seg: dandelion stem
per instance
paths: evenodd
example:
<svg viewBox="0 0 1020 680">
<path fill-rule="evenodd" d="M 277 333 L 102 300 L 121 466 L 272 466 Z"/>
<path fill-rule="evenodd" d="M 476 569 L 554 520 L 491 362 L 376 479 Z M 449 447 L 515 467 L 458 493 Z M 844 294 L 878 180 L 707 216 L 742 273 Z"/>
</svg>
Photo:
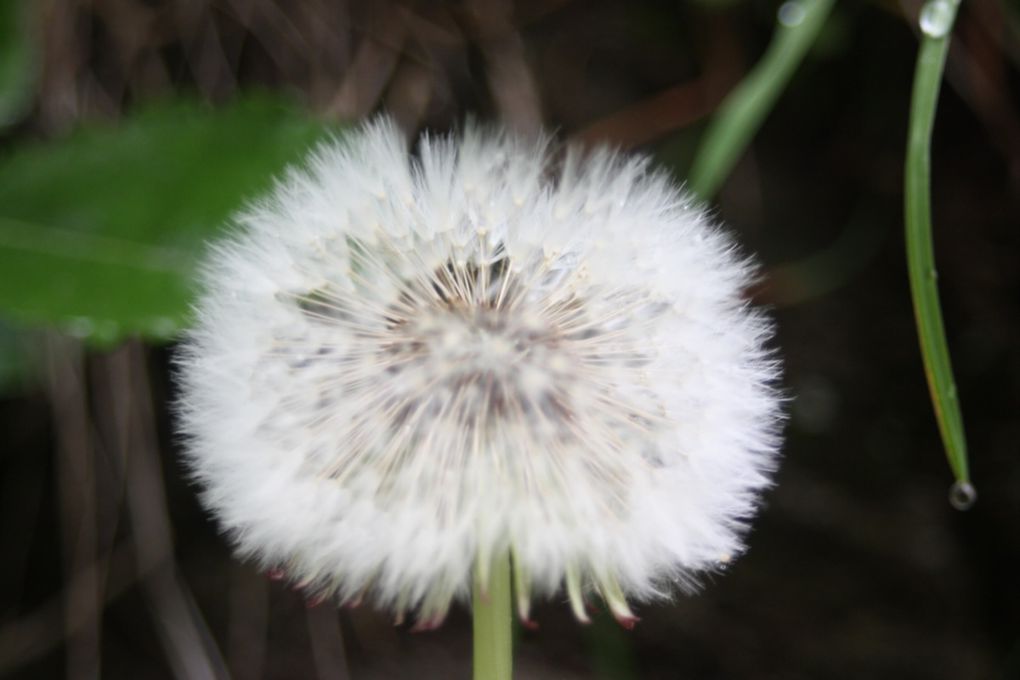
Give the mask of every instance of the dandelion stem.
<svg viewBox="0 0 1020 680">
<path fill-rule="evenodd" d="M 762 58 L 725 99 L 708 128 L 696 154 L 689 176 L 688 188 L 702 199 L 708 200 L 717 192 L 784 88 L 809 47 L 813 44 L 832 8 L 835 0 L 789 0 L 780 7 L 775 35 Z"/>
<path fill-rule="evenodd" d="M 937 103 L 956 5 L 952 0 L 935 0 L 938 6 L 926 7 L 925 11 L 940 10 L 938 30 L 923 30 L 913 86 L 905 174 L 905 225 L 908 268 L 916 322 L 927 380 L 940 432 L 950 466 L 959 484 L 970 484 L 963 423 L 954 382 L 937 290 L 931 222 L 930 147 Z M 927 28 L 922 17 L 922 29 Z"/>
<path fill-rule="evenodd" d="M 510 566 L 509 556 L 505 554 L 493 561 L 484 584 L 481 568 L 476 570 L 472 596 L 474 652 L 474 680 L 512 680 L 512 616 Z"/>
</svg>

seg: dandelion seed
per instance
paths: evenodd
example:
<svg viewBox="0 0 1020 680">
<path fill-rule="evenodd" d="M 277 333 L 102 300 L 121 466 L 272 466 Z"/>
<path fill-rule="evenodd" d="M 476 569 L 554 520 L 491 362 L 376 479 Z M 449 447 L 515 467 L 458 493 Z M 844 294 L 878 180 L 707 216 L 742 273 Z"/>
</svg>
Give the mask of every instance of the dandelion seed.
<svg viewBox="0 0 1020 680">
<path fill-rule="evenodd" d="M 740 298 L 753 269 L 696 207 L 645 161 L 600 150 L 554 152 L 547 144 L 471 127 L 459 138 L 423 138 L 413 159 L 393 125 L 382 120 L 318 149 L 303 170 L 293 170 L 268 198 L 241 214 L 236 235 L 217 246 L 207 266 L 197 322 L 180 356 L 187 458 L 207 504 L 243 555 L 301 585 L 304 592 L 354 606 L 364 599 L 392 610 L 400 620 L 413 611 L 421 630 L 440 624 L 454 599 L 469 594 L 474 568 L 501 554 L 512 554 L 518 615 L 529 623 L 531 599 L 563 591 L 578 619 L 586 620 L 585 597 L 596 594 L 625 626 L 637 621 L 628 603 L 683 590 L 742 550 L 741 534 L 773 467 L 779 402 L 771 385 L 779 369 L 764 347 L 771 325 Z"/>
</svg>

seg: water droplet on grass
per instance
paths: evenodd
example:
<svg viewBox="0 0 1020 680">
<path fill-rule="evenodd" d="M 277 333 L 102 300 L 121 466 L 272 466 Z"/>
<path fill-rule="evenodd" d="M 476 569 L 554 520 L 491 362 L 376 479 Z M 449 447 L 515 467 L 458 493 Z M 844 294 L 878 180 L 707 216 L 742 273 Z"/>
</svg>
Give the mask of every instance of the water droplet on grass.
<svg viewBox="0 0 1020 680">
<path fill-rule="evenodd" d="M 955 14 L 955 8 L 952 0 L 931 0 L 922 7 L 919 19 L 919 25 L 923 33 L 932 38 L 941 38 L 947 34 L 953 22 Z"/>
<path fill-rule="evenodd" d="M 801 1 L 791 0 L 782 4 L 779 8 L 777 14 L 777 18 L 780 24 L 787 27 L 793 27 L 799 25 L 805 18 L 806 12 Z"/>
<path fill-rule="evenodd" d="M 977 498 L 977 493 L 973 485 L 968 482 L 961 482 L 959 481 L 954 483 L 950 489 L 949 496 L 949 501 L 953 508 L 959 510 L 966 510 L 973 506 Z"/>
</svg>

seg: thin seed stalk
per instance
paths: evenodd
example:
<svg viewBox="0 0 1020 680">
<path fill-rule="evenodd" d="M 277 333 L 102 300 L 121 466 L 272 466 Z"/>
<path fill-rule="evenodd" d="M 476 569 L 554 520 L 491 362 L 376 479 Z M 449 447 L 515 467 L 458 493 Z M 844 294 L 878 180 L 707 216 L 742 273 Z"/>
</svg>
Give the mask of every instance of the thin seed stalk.
<svg viewBox="0 0 1020 680">
<path fill-rule="evenodd" d="M 512 680 L 512 627 L 513 621 L 511 587 L 511 572 L 509 555 L 505 554 L 494 560 L 488 569 L 476 568 L 472 596 L 473 630 L 473 680 Z"/>
<path fill-rule="evenodd" d="M 905 227 L 908 267 L 915 316 L 926 376 L 941 436 L 950 466 L 958 483 L 969 484 L 969 472 L 963 423 L 953 376 L 937 289 L 931 221 L 930 148 L 937 103 L 948 49 L 953 16 L 943 35 L 937 36 L 922 33 L 912 92 L 905 174 Z"/>
</svg>

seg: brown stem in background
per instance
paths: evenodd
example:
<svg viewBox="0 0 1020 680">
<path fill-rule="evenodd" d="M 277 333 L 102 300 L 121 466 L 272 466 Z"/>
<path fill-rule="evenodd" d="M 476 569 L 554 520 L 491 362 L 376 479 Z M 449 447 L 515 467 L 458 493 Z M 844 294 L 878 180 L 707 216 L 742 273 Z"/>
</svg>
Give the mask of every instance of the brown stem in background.
<svg viewBox="0 0 1020 680">
<path fill-rule="evenodd" d="M 108 355 L 93 358 L 90 385 L 96 419 L 88 419 L 83 374 L 65 375 L 68 366 L 84 365 L 84 353 L 79 344 L 66 339 L 54 337 L 51 341 L 50 362 L 51 366 L 50 393 L 55 405 L 55 429 L 59 443 L 68 440 L 87 446 L 89 453 L 84 458 L 79 454 L 75 460 L 91 461 L 93 483 L 87 486 L 74 483 L 73 488 L 76 493 L 80 487 L 90 491 L 92 511 L 83 516 L 92 518 L 92 561 L 78 565 L 67 577 L 65 590 L 44 604 L 0 629 L 0 674 L 13 670 L 41 656 L 68 639 L 69 663 L 73 669 L 88 667 L 74 658 L 75 641 L 98 623 L 99 617 L 63 617 L 64 601 L 71 602 L 83 592 L 95 592 L 97 611 L 124 593 L 148 572 L 134 568 L 132 554 L 135 550 L 128 539 L 115 546 L 125 487 L 125 477 L 132 425 L 133 410 L 119 406 L 131 389 L 132 354 L 129 347 L 123 346 Z M 62 404 L 70 403 L 68 394 L 80 402 L 74 413 L 56 414 L 58 397 Z M 58 468 L 63 469 L 61 463 L 65 456 L 58 456 Z M 93 447 L 98 447 L 100 455 L 92 453 Z"/>
<path fill-rule="evenodd" d="M 527 62 L 523 40 L 513 24 L 513 4 L 508 0 L 474 0 L 468 4 L 468 11 L 478 42 L 487 62 L 487 75 L 490 90 L 501 119 L 509 128 L 526 133 L 536 133 L 542 128 L 542 109 L 537 85 Z"/>
<path fill-rule="evenodd" d="M 211 6 L 192 3 L 177 8 L 176 17 L 182 25 L 182 33 L 190 38 L 185 42 L 185 58 L 200 90 L 210 101 L 223 100 L 237 89 L 236 72 L 236 59 L 232 59 L 223 43 Z"/>
<path fill-rule="evenodd" d="M 401 130 L 410 131 L 419 129 L 432 97 L 434 89 L 434 69 L 428 68 L 418 61 L 404 60 L 395 74 L 389 87 L 383 105 L 395 119 Z"/>
<path fill-rule="evenodd" d="M 98 531 L 97 536 L 97 568 L 101 568 L 109 559 L 115 543 L 125 496 L 126 453 L 131 426 L 131 414 L 128 410 L 115 408 L 117 394 L 126 392 L 129 388 L 129 365 L 127 348 L 122 346 L 109 354 L 93 358 L 90 384 L 93 398 L 97 446 L 99 453 L 97 461 L 97 489 L 99 494 L 97 502 Z M 100 579 L 105 582 L 107 576 L 101 572 Z"/>
<path fill-rule="evenodd" d="M 235 565 L 229 596 L 229 625 L 227 647 L 227 656 L 231 673 L 234 678 L 259 678 L 263 676 L 266 653 L 266 639 L 269 617 L 269 591 L 266 576 L 255 572 L 247 565 Z"/>
<path fill-rule="evenodd" d="M 339 613 L 330 603 L 314 606 L 310 606 L 307 610 L 308 631 L 318 676 L 322 680 L 345 680 L 350 678 L 339 621 Z"/>
<path fill-rule="evenodd" d="M 373 5 L 373 20 L 369 31 L 364 34 L 336 95 L 326 108 L 326 115 L 344 120 L 358 120 L 367 115 L 380 99 L 399 62 L 407 36 L 405 9 L 399 5 L 387 3 Z"/>
<path fill-rule="evenodd" d="M 677 129 L 685 127 L 708 115 L 717 103 L 706 98 L 704 81 L 699 79 L 692 82 L 676 85 L 592 123 L 573 135 L 573 140 L 586 144 L 591 144 L 608 141 L 624 148 L 633 148 L 653 141 Z"/>
<path fill-rule="evenodd" d="M 96 532 L 95 463 L 89 420 L 84 372 L 84 354 L 80 344 L 74 341 L 52 336 L 47 345 L 48 390 L 53 412 L 56 437 L 56 479 L 62 534 L 64 573 L 70 585 L 65 592 L 64 611 L 64 633 L 67 639 L 66 677 L 75 680 L 85 680 L 99 677 L 100 663 L 100 586 L 96 571 L 90 568 L 96 560 Z"/>
<path fill-rule="evenodd" d="M 992 147 L 1000 152 L 1008 163 L 1013 182 L 1020 183 L 1020 118 L 1010 95 L 1008 54 L 1002 48 L 1003 7 L 997 3 L 975 3 L 972 10 L 963 16 L 957 32 L 960 39 L 952 44 L 948 58 L 946 76 L 950 84 L 974 111 L 995 143 Z"/>
<path fill-rule="evenodd" d="M 84 588 L 90 584 L 103 582 L 103 575 L 110 574 L 101 595 L 103 605 L 110 603 L 131 588 L 142 575 L 134 571 L 133 547 L 126 541 L 112 550 L 107 559 L 83 566 L 67 580 L 64 590 L 31 612 L 0 628 L 0 676 L 7 674 L 41 657 L 65 640 L 66 636 L 78 634 L 78 627 L 67 628 L 64 624 L 64 602 L 70 600 L 71 594 Z M 80 626 L 88 622 L 75 620 L 73 626 Z"/>
<path fill-rule="evenodd" d="M 16 420 L 8 423 L 4 430 L 4 451 L 0 455 L 0 465 L 9 461 L 14 465 L 6 466 L 0 478 L 0 535 L 3 539 L 4 556 L 0 563 L 0 617 L 4 617 L 24 604 L 29 583 L 35 571 L 31 557 L 39 536 L 50 532 L 43 530 L 42 514 L 52 486 L 52 471 L 45 457 L 36 454 L 29 433 L 36 434 L 49 424 L 35 417 L 21 418 L 15 415 Z M 0 631 L 0 676 L 4 674 L 3 660 L 9 647 L 4 646 L 3 627 Z M 61 598 L 56 601 L 56 628 L 62 628 Z"/>
<path fill-rule="evenodd" d="M 143 591 L 150 607 L 160 640 L 176 677 L 190 679 L 227 677 L 226 667 L 187 586 L 180 578 L 173 557 L 174 550 L 167 506 L 144 346 L 137 341 L 131 341 L 126 348 L 130 378 L 127 391 L 117 391 L 114 395 L 116 408 L 130 410 L 132 427 L 128 448 L 125 453 L 127 477 L 127 505 L 135 544 L 138 569 L 145 574 L 142 581 Z"/>
<path fill-rule="evenodd" d="M 68 129 L 81 114 L 81 104 L 79 100 L 79 80 L 82 45 L 75 24 L 76 3 L 65 0 L 45 0 L 35 6 L 40 42 L 43 47 L 41 63 L 41 94 L 39 98 L 39 117 L 42 127 L 49 131 L 62 131 Z"/>
<path fill-rule="evenodd" d="M 694 80 L 678 84 L 592 122 L 572 135 L 572 141 L 588 144 L 607 142 L 627 150 L 647 144 L 678 130 L 696 123 L 713 112 L 725 96 L 740 78 L 746 67 L 739 42 L 730 26 L 720 18 L 710 24 L 711 39 L 707 41 L 707 52 L 703 57 L 704 73 Z"/>
</svg>

